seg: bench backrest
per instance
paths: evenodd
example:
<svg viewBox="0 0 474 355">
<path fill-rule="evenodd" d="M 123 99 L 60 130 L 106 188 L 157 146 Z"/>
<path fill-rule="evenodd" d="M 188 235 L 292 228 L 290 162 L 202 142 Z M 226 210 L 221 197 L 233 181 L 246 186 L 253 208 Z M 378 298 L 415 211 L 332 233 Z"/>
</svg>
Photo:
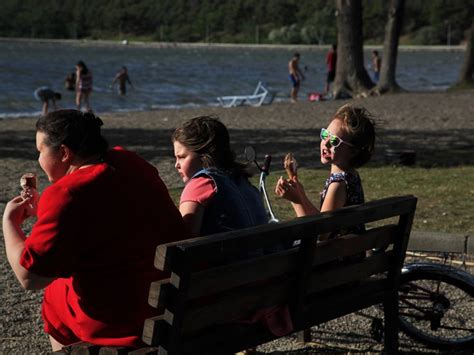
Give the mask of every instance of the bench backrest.
<svg viewBox="0 0 474 355">
<path fill-rule="evenodd" d="M 397 292 L 399 275 L 403 263 L 416 205 L 416 198 L 411 195 L 384 199 L 282 223 L 272 224 L 157 246 L 155 266 L 161 270 L 171 272 L 171 278 L 153 283 L 150 290 L 149 303 L 155 307 L 163 307 L 164 315 L 146 320 L 143 339 L 147 343 L 160 348 L 161 353 L 176 354 L 194 353 L 219 354 L 235 352 L 273 339 L 277 337 L 259 322 L 252 324 L 245 321 L 253 318 L 259 309 L 288 304 L 295 332 L 383 301 L 388 296 Z M 365 232 L 357 235 L 350 234 L 322 242 L 317 242 L 317 236 L 355 226 L 370 223 L 372 227 Z M 276 245 L 289 245 L 298 240 L 300 245 L 271 253 L 263 252 L 274 249 Z M 360 255 L 376 248 L 382 251 L 366 257 Z"/>
</svg>

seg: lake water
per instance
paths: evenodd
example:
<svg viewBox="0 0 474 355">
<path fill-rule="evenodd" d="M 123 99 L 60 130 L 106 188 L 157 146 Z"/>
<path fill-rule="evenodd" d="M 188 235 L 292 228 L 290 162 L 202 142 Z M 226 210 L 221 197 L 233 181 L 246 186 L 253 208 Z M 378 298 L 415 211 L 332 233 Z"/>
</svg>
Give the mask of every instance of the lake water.
<svg viewBox="0 0 474 355">
<path fill-rule="evenodd" d="M 77 61 L 82 59 L 94 74 L 94 91 L 91 96 L 91 104 L 95 112 L 150 110 L 211 105 L 217 105 L 216 96 L 252 93 L 258 81 L 264 81 L 271 90 L 277 92 L 276 101 L 288 101 L 290 86 L 287 71 L 287 63 L 295 50 L 290 47 L 269 48 L 229 47 L 195 47 L 187 48 L 167 46 L 163 48 L 116 44 L 47 42 L 3 40 L 0 44 L 0 118 L 6 118 L 40 114 L 41 103 L 35 100 L 33 93 L 36 88 L 47 85 L 63 94 L 63 99 L 58 103 L 61 108 L 74 107 L 74 93 L 63 89 L 64 77 L 73 70 Z M 402 87 L 411 90 L 444 90 L 456 80 L 463 58 L 463 51 L 400 51 L 398 57 L 397 80 Z M 305 69 L 306 80 L 302 84 L 300 98 L 304 99 L 308 92 L 323 90 L 326 73 L 325 64 L 326 49 L 316 48 L 298 48 L 301 55 L 300 67 Z M 109 87 L 121 65 L 126 65 L 135 88 L 122 97 Z M 370 50 L 365 51 L 365 61 L 370 71 Z"/>
</svg>

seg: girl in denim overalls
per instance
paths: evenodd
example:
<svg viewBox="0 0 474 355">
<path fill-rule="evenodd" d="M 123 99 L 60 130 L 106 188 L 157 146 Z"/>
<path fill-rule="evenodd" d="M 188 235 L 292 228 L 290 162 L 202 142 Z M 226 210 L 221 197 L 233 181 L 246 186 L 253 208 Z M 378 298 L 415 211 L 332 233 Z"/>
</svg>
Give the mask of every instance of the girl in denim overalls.
<svg viewBox="0 0 474 355">
<path fill-rule="evenodd" d="M 185 185 L 181 196 L 179 209 L 193 236 L 201 236 L 249 227 L 267 223 L 266 213 L 259 192 L 248 180 L 249 174 L 246 170 L 246 166 L 235 161 L 235 155 L 231 149 L 229 135 L 225 125 L 215 118 L 208 116 L 200 116 L 187 121 L 173 133 L 172 138 L 176 160 L 175 166 Z"/>
</svg>

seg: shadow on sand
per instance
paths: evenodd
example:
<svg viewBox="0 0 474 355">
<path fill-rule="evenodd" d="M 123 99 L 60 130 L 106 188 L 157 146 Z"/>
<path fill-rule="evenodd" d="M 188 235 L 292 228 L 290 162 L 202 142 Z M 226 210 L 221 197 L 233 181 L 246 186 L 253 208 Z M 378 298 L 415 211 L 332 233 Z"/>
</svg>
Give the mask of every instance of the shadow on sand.
<svg viewBox="0 0 474 355">
<path fill-rule="evenodd" d="M 376 166 L 392 164 L 385 159 L 385 149 L 408 149 L 416 151 L 416 165 L 423 167 L 447 167 L 474 164 L 474 130 L 453 129 L 449 131 L 381 130 L 377 137 L 375 153 L 370 164 Z M 246 145 L 254 145 L 261 160 L 265 154 L 272 154 L 275 164 L 282 160 L 284 155 L 288 152 L 293 152 L 302 167 L 309 167 L 313 168 L 322 167 L 319 161 L 319 130 L 313 129 L 299 129 L 277 130 L 271 129 L 253 130 L 231 129 L 230 133 L 233 148 L 239 158 L 243 160 L 243 153 Z M 173 159 L 173 150 L 170 138 L 173 130 L 167 129 L 156 129 L 152 130 L 136 129 L 105 129 L 104 134 L 107 138 L 111 146 L 119 145 L 136 152 L 147 160 L 159 161 Z M 37 159 L 37 153 L 35 147 L 35 131 L 2 131 L 0 135 L 0 158 L 15 158 L 33 160 Z"/>
</svg>

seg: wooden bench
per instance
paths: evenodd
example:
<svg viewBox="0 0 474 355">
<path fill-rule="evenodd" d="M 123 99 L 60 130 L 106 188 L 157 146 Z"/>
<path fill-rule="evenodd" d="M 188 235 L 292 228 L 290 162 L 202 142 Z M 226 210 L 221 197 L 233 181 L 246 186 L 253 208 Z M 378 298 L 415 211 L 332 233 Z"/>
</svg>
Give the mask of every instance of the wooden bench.
<svg viewBox="0 0 474 355">
<path fill-rule="evenodd" d="M 400 271 L 403 264 L 417 201 L 413 195 L 389 198 L 276 224 L 272 224 L 157 246 L 155 264 L 158 269 L 171 272 L 171 278 L 152 283 L 148 302 L 153 306 L 164 309 L 163 315 L 146 320 L 142 339 L 153 348 L 135 350 L 135 354 L 155 353 L 162 354 L 231 354 L 278 338 L 261 322 L 251 323 L 245 322 L 263 308 L 287 304 L 295 332 L 299 331 L 380 303 L 384 304 L 385 332 L 384 344 L 386 352 L 395 353 L 398 347 L 398 288 Z M 318 235 L 325 234 L 365 223 L 368 231 L 358 235 L 348 234 L 327 241 L 317 242 Z M 271 249 L 278 245 L 288 245 L 299 240 L 298 246 L 271 253 L 261 251 Z M 113 352 L 115 348 L 101 348 L 100 354 L 127 353 Z M 365 253 L 377 249 L 377 253 Z"/>
</svg>

